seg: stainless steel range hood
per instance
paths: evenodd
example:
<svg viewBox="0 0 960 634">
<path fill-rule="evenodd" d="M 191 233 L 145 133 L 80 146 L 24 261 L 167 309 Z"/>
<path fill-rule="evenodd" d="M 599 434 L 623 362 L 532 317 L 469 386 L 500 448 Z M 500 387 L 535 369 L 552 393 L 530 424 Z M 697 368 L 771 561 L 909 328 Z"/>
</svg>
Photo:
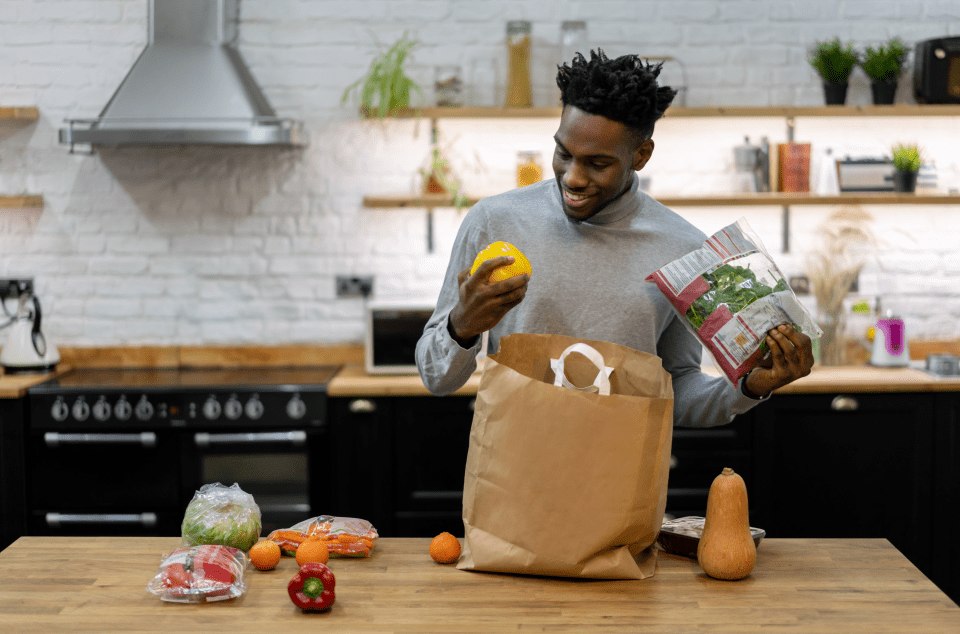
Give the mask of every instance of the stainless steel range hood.
<svg viewBox="0 0 960 634">
<path fill-rule="evenodd" d="M 299 145 L 303 124 L 294 120 L 278 118 L 254 80 L 235 45 L 239 13 L 238 0 L 149 0 L 148 44 L 97 119 L 67 119 L 68 127 L 60 130 L 60 143 L 99 145 L 213 144 L 230 145 Z"/>
</svg>

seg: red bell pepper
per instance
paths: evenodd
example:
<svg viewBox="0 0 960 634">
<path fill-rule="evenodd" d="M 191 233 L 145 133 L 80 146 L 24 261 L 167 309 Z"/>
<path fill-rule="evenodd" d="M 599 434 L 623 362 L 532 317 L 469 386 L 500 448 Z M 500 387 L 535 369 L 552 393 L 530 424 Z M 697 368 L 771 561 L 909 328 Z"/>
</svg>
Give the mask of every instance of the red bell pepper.
<svg viewBox="0 0 960 634">
<path fill-rule="evenodd" d="M 295 605 L 305 611 L 320 611 L 329 610 L 335 601 L 335 579 L 333 573 L 325 564 L 314 562 L 308 562 L 300 567 L 298 572 L 288 584 L 288 591 L 292 601 Z"/>
</svg>

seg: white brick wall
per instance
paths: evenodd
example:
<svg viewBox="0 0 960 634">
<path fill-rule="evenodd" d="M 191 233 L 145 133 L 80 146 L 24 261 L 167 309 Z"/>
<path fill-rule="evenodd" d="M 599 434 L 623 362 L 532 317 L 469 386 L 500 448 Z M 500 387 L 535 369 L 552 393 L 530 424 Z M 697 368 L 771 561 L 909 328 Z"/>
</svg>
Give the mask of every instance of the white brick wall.
<svg viewBox="0 0 960 634">
<path fill-rule="evenodd" d="M 454 62 L 468 70 L 474 58 L 505 58 L 504 31 L 506 19 L 533 20 L 535 97 L 539 105 L 556 105 L 555 72 L 560 20 L 587 19 L 590 43 L 614 54 L 674 55 L 686 70 L 685 105 L 808 105 L 822 103 L 820 84 L 805 59 L 812 42 L 837 36 L 863 46 L 897 35 L 909 43 L 934 36 L 960 34 L 960 4 L 948 1 L 808 0 L 647 0 L 548 1 L 544 0 L 241 0 L 241 53 L 279 115 L 304 120 L 311 144 L 302 150 L 197 147 L 101 150 L 96 156 L 71 155 L 56 141 L 63 119 L 96 116 L 146 44 L 147 0 L 0 0 L 0 105 L 39 105 L 41 121 L 27 126 L 0 123 L 0 192 L 44 194 L 44 210 L 0 210 L 0 276 L 34 276 L 44 307 L 48 338 L 62 345 L 268 343 L 361 341 L 363 302 L 333 297 L 336 274 L 373 274 L 378 296 L 433 296 L 437 291 L 462 214 L 448 208 L 434 212 L 434 252 L 428 252 L 424 211 L 363 209 L 365 194 L 411 192 L 430 148 L 427 124 L 408 121 L 360 122 L 353 106 L 340 106 L 342 90 L 362 74 L 376 51 L 408 31 L 421 42 L 411 60 L 410 75 L 428 87 L 434 64 Z M 884 293 L 905 312 L 913 336 L 960 337 L 960 208 L 869 208 L 884 244 L 881 261 L 863 274 L 864 293 Z M 657 153 L 643 175 L 651 177 L 653 194 L 718 193 L 733 190 L 732 148 L 746 136 L 785 140 L 783 120 L 666 120 L 657 128 Z M 549 160 L 555 121 L 450 121 L 442 122 L 441 139 L 469 193 L 481 195 L 511 188 L 516 150 L 537 149 Z M 798 121 L 797 139 L 813 142 L 817 159 L 826 146 L 838 154 L 883 154 L 894 141 L 918 140 L 937 164 L 941 188 L 960 187 L 960 159 L 954 146 L 960 127 L 956 120 L 817 120 Z M 813 229 L 832 209 L 794 207 L 791 219 L 791 253 L 781 254 L 780 209 L 677 209 L 707 233 L 745 214 L 789 275 L 804 270 L 804 252 L 817 243 Z M 869 86 L 857 70 L 848 102 L 870 103 Z M 664 79 L 681 84 L 680 65 L 667 63 Z M 908 86 L 901 86 L 899 100 L 910 100 Z"/>
</svg>

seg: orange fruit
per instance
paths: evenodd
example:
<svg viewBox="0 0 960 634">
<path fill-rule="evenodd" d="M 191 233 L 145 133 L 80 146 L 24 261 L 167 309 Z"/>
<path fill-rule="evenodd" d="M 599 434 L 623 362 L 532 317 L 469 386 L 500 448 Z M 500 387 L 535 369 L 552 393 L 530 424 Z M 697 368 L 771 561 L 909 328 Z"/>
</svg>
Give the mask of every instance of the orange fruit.
<svg viewBox="0 0 960 634">
<path fill-rule="evenodd" d="M 259 570 L 271 570 L 278 564 L 281 558 L 281 551 L 278 544 L 269 540 L 265 540 L 257 543 L 252 546 L 249 552 L 250 563 Z"/>
<path fill-rule="evenodd" d="M 525 255 L 515 246 L 506 242 L 498 241 L 492 243 L 479 252 L 470 270 L 472 276 L 482 263 L 489 259 L 502 256 L 513 256 L 515 260 L 513 264 L 500 267 L 494 270 L 489 279 L 490 283 L 498 282 L 520 274 L 532 274 L 531 264 Z"/>
<path fill-rule="evenodd" d="M 326 564 L 329 559 L 329 550 L 325 542 L 317 540 L 309 540 L 300 544 L 297 549 L 295 558 L 298 565 L 301 566 L 308 562 L 313 562 Z"/>
<path fill-rule="evenodd" d="M 461 548 L 459 540 L 449 532 L 443 532 L 435 537 L 431 542 L 429 550 L 432 559 L 438 563 L 445 564 L 453 563 L 457 561 L 461 553 Z"/>
</svg>

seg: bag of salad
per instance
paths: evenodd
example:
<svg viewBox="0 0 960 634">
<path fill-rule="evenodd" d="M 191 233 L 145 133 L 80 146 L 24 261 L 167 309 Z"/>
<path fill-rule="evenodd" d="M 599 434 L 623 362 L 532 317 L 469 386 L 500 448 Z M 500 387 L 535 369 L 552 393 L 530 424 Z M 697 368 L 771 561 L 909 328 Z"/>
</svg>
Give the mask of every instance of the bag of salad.
<svg viewBox="0 0 960 634">
<path fill-rule="evenodd" d="M 242 490 L 237 483 L 227 487 L 218 482 L 204 485 L 197 491 L 186 509 L 182 525 L 182 537 L 184 545 L 214 544 L 233 547 L 246 552 L 259 540 L 261 529 L 261 512 L 252 495 Z"/>
<path fill-rule="evenodd" d="M 779 269 L 745 219 L 741 219 L 709 237 L 700 248 L 666 265 L 645 279 L 656 284 L 680 316 L 682 321 L 698 338 L 709 351 L 729 382 L 734 386 L 769 353 L 765 340 L 767 332 L 781 324 L 791 324 L 812 339 L 818 338 L 822 333 L 810 313 L 798 300 Z"/>
</svg>

